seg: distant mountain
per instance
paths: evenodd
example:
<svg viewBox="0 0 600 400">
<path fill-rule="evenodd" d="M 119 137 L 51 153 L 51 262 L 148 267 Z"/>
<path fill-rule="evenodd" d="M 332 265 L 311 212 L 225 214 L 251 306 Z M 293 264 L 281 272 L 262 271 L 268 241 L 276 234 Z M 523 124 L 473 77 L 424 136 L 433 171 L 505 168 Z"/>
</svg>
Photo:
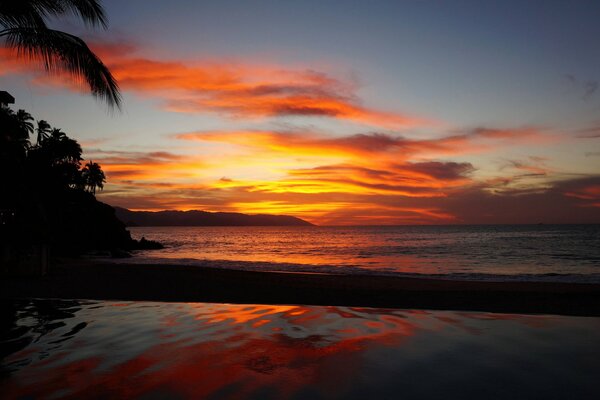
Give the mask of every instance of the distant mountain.
<svg viewBox="0 0 600 400">
<path fill-rule="evenodd" d="M 211 212 L 193 210 L 189 211 L 174 211 L 170 210 L 166 211 L 151 212 L 145 211 L 132 211 L 124 208 L 114 207 L 118 218 L 128 226 L 311 226 L 312 224 L 296 217 L 283 215 L 273 215 L 263 214 L 251 215 L 239 213 Z"/>
</svg>

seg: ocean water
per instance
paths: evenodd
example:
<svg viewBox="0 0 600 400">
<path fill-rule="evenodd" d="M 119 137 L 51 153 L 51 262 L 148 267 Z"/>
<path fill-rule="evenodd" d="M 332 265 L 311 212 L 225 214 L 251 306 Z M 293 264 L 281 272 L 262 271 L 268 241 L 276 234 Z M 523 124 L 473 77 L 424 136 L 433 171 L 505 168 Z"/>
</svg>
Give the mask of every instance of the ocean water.
<svg viewBox="0 0 600 400">
<path fill-rule="evenodd" d="M 597 399 L 600 370 L 600 318 L 337 307 L 252 305 L 54 300 L 17 300 L 0 303 L 3 318 L 0 327 L 0 394 L 3 399 L 35 398 L 44 399 L 162 399 L 431 399 L 442 398 L 475 399 Z"/>
<path fill-rule="evenodd" d="M 131 228 L 133 237 L 157 240 L 166 245 L 164 250 L 138 252 L 134 258 L 125 261 L 151 263 L 170 262 L 226 268 L 257 270 L 420 276 L 426 275 L 450 279 L 600 282 L 600 225 L 499 225 L 495 226 L 437 226 L 315 227 L 143 227 Z"/>
</svg>

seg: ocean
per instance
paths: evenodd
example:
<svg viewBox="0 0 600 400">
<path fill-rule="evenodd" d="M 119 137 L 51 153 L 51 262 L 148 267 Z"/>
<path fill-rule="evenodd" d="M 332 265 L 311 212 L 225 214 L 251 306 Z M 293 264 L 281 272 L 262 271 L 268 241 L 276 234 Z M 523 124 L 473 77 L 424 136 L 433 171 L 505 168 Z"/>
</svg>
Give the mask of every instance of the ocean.
<svg viewBox="0 0 600 400">
<path fill-rule="evenodd" d="M 591 399 L 597 397 L 600 368 L 600 318 L 466 312 L 288 305 L 253 305 L 54 300 L 32 300 L 1 301 L 2 325 L 0 332 L 0 391 L 2 399 L 164 399 L 437 399 L 441 398 L 474 399 Z"/>
<path fill-rule="evenodd" d="M 403 398 L 520 399 L 588 399 L 596 396 L 600 369 L 600 318 L 594 317 L 331 306 L 195 303 L 39 299 L 6 299 L 0 302 L 0 392 L 5 399 L 37 398 L 94 399 L 116 398 L 247 399 L 390 399 Z M 270 227 L 148 227 L 132 229 L 133 237 L 157 240 L 168 246 L 162 250 L 139 252 L 124 262 L 173 263 L 253 270 L 294 271 L 392 275 L 433 276 L 450 279 L 541 280 L 600 282 L 599 226 L 570 226 Z"/>
<path fill-rule="evenodd" d="M 139 252 L 125 262 L 154 263 L 174 263 L 249 270 L 416 276 L 429 276 L 447 279 L 588 282 L 600 283 L 600 225 L 489 225 L 485 226 L 378 226 L 334 227 L 320 226 L 298 227 L 140 227 L 130 228 L 133 237 L 156 240 L 166 245 L 165 249 Z"/>
</svg>

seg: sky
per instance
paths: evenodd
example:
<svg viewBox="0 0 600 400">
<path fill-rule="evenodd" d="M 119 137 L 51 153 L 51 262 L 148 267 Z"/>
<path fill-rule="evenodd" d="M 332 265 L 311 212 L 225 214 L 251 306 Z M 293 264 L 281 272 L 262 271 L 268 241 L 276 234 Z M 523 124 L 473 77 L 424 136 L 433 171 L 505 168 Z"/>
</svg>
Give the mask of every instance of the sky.
<svg viewBox="0 0 600 400">
<path fill-rule="evenodd" d="M 522 223 L 600 223 L 600 49 L 598 45 L 600 5 L 597 1 L 268 1 L 109 1 L 103 1 L 110 25 L 108 30 L 90 30 L 73 18 L 51 21 L 52 27 L 82 36 L 117 77 L 124 97 L 123 111 L 113 112 L 66 76 L 49 76 L 0 48 L 0 89 L 9 91 L 17 100 L 14 108 L 21 108 L 61 129 L 82 144 L 85 158 L 101 164 L 108 180 L 98 199 L 134 210 L 193 209 L 294 215 L 320 225 Z"/>
</svg>

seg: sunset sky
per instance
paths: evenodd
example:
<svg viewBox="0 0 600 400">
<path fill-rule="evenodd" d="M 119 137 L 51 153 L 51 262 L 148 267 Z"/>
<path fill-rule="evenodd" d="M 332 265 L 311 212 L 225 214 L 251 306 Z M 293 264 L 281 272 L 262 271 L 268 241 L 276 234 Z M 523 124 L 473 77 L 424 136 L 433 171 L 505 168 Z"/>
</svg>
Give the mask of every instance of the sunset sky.
<svg viewBox="0 0 600 400">
<path fill-rule="evenodd" d="M 113 113 L 64 76 L 49 77 L 0 49 L 0 90 L 8 90 L 17 100 L 14 108 L 22 108 L 60 128 L 83 145 L 85 157 L 101 164 L 109 181 L 99 196 L 101 201 L 135 210 L 194 209 L 295 215 L 317 224 L 408 224 L 600 222 L 600 23 L 599 1 L 295 1 L 105 1 L 110 30 L 88 30 L 74 19 L 56 21 L 52 26 L 82 36 L 112 70 L 124 94 L 124 111 Z"/>
</svg>

